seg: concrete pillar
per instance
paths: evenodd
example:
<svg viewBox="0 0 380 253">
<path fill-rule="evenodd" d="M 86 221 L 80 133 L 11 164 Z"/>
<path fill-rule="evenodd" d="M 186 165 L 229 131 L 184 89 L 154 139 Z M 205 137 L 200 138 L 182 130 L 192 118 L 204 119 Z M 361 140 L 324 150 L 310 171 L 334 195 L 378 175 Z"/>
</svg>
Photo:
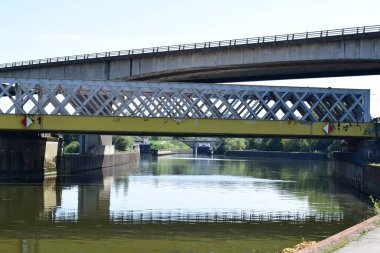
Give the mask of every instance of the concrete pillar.
<svg viewBox="0 0 380 253">
<path fill-rule="evenodd" d="M 197 152 L 198 144 L 199 143 L 195 142 L 193 144 L 193 154 L 196 155 L 197 155 Z"/>
<path fill-rule="evenodd" d="M 79 153 L 81 154 L 102 155 L 113 155 L 115 152 L 114 146 L 112 144 L 112 136 L 108 135 L 80 135 L 79 140 L 80 144 L 80 148 Z"/>
<path fill-rule="evenodd" d="M 59 167 L 63 152 L 63 140 L 60 138 L 53 137 L 50 137 L 46 138 L 45 150 L 44 159 L 44 174 L 47 175 L 53 175 L 57 173 L 58 167 Z"/>
</svg>

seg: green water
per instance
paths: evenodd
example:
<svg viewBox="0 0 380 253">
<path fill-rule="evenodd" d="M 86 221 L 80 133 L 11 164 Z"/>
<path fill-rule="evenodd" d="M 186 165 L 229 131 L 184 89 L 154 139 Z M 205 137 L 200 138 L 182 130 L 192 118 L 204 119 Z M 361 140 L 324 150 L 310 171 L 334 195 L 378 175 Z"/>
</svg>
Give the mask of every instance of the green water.
<svg viewBox="0 0 380 253">
<path fill-rule="evenodd" d="M 305 240 L 321 240 L 361 221 L 370 215 L 370 207 L 365 196 L 331 180 L 331 163 L 318 161 L 272 160 L 253 160 L 182 156 L 178 155 L 156 158 L 142 158 L 139 163 L 117 168 L 94 171 L 84 174 L 45 179 L 42 183 L 0 183 L 0 252 L 40 253 L 50 252 L 75 253 L 108 252 L 114 253 L 125 252 L 276 252 Z"/>
</svg>

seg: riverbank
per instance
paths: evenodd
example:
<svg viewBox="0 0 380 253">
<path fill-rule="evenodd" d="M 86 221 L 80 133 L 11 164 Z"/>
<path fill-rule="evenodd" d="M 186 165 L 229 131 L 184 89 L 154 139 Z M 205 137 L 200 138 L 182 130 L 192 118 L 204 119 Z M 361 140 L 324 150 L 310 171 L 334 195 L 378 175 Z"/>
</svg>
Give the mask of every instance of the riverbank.
<svg viewBox="0 0 380 253">
<path fill-rule="evenodd" d="M 360 153 L 340 152 L 333 152 L 332 155 L 334 162 L 334 170 L 333 174 L 338 181 L 342 182 L 370 195 L 373 195 L 379 197 L 380 195 L 380 188 L 378 187 L 380 180 L 380 169 L 379 165 L 365 164 L 364 154 Z"/>
<path fill-rule="evenodd" d="M 78 172 L 96 169 L 111 167 L 135 162 L 140 159 L 140 152 L 125 152 L 123 153 L 118 153 L 110 155 L 95 155 L 73 154 L 64 154 L 61 159 L 62 159 L 58 170 L 59 173 L 67 173 Z"/>
<path fill-rule="evenodd" d="M 343 231 L 325 239 L 312 246 L 294 252 L 297 253 L 327 253 L 334 252 L 338 253 L 359 252 L 366 252 L 370 253 L 375 252 L 379 252 L 378 249 L 380 249 L 380 216 L 377 215 L 362 222 Z M 367 241 L 371 241 L 371 247 L 367 246 Z"/>
<path fill-rule="evenodd" d="M 272 151 L 256 151 L 236 150 L 230 150 L 232 151 L 227 151 L 225 154 L 226 157 L 234 157 L 255 158 L 268 158 L 272 159 L 277 158 L 287 159 L 308 160 L 328 160 L 328 155 L 325 153 L 318 153 L 298 152 L 294 152 Z"/>
<path fill-rule="evenodd" d="M 149 153 L 153 156 L 163 156 L 167 155 L 184 154 L 193 154 L 193 152 L 190 148 L 190 150 L 156 150 L 154 149 Z"/>
</svg>

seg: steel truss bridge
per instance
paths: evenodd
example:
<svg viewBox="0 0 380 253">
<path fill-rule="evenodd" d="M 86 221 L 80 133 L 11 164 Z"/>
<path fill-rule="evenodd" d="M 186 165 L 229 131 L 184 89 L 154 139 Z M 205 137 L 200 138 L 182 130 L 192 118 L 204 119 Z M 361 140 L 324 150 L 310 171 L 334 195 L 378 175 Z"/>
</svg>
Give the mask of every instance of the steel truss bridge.
<svg viewBox="0 0 380 253">
<path fill-rule="evenodd" d="M 67 80 L 2 78 L 0 82 L 0 131 L 43 132 L 67 132 L 154 135 L 215 136 L 257 136 L 324 137 L 344 138 L 348 137 L 371 138 L 376 136 L 375 124 L 370 123 L 370 90 L 349 89 L 281 87 L 242 85 L 173 83 Z"/>
</svg>

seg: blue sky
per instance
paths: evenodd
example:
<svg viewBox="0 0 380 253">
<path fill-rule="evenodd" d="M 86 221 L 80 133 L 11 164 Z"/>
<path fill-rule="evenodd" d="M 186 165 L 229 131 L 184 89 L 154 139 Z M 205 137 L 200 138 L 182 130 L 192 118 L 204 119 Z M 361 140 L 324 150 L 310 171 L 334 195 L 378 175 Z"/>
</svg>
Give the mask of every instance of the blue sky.
<svg viewBox="0 0 380 253">
<path fill-rule="evenodd" d="M 351 0 L 236 0 L 232 1 L 220 0 L 163 0 L 159 1 L 147 0 L 132 1 L 126 0 L 62 0 L 58 1 L 46 0 L 0 0 L 1 17 L 0 40 L 0 63 L 67 55 L 137 48 L 145 47 L 248 37 L 349 27 L 380 24 L 380 1 L 372 0 L 355 1 Z M 372 88 L 372 116 L 380 116 L 380 82 L 380 77 L 367 77 L 322 79 L 272 82 L 267 83 L 273 85 L 292 85 L 329 87 Z"/>
</svg>

